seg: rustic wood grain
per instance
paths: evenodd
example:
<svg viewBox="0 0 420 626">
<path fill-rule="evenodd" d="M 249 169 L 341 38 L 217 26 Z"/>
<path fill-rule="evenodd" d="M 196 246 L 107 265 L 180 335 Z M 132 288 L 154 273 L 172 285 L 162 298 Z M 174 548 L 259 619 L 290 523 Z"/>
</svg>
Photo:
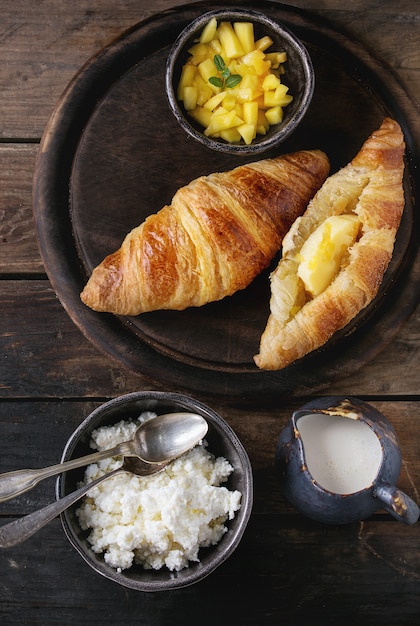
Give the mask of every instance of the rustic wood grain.
<svg viewBox="0 0 420 626">
<path fill-rule="evenodd" d="M 0 144 L 0 271 L 1 275 L 31 273 L 44 273 L 44 267 L 39 253 L 32 211 L 32 179 L 38 148 L 36 144 L 10 144 Z"/>
<path fill-rule="evenodd" d="M 120 363 L 101 352 L 82 336 L 81 332 L 68 317 L 47 281 L 3 280 L 0 285 L 2 296 L 2 324 L 0 372 L 0 387 L 2 396 L 8 398 L 15 396 L 24 398 L 49 396 L 54 397 L 109 397 L 128 392 L 144 385 L 153 388 L 160 385 L 143 375 L 134 373 L 122 367 Z M 420 348 L 419 321 L 420 312 L 417 310 L 390 345 L 360 371 L 329 387 L 320 393 L 349 393 L 367 395 L 416 395 L 418 388 L 418 370 L 412 365 L 417 363 Z"/>
<path fill-rule="evenodd" d="M 121 589 L 93 574 L 70 548 L 57 519 L 21 546 L 0 552 L 2 603 L 2 623 L 13 623 L 20 600 L 13 593 L 20 585 L 25 571 L 25 615 L 32 618 L 42 589 L 42 606 L 38 610 L 45 623 L 56 623 L 53 616 L 59 612 L 63 624 L 76 619 L 85 624 L 115 624 L 123 615 L 134 625 L 135 610 L 142 610 L 142 624 L 169 624 L 172 611 L 185 611 L 182 623 L 193 624 L 199 619 L 203 598 L 215 594 L 225 603 L 224 616 L 236 624 L 277 624 L 281 618 L 305 624 L 331 623 L 351 607 L 354 615 L 376 624 L 393 614 L 392 624 L 414 624 L 419 599 L 416 591 L 420 577 L 418 551 L 418 528 L 401 526 L 380 513 L 363 522 L 342 526 L 326 526 L 311 521 L 297 514 L 283 499 L 273 465 L 273 450 L 267 447 L 266 430 L 277 436 L 296 406 L 292 404 L 280 408 L 276 416 L 260 411 L 247 416 L 241 411 L 215 406 L 231 424 L 247 448 L 254 468 L 256 497 L 254 512 L 240 549 L 211 577 L 193 589 L 170 592 L 159 602 L 152 596 Z M 5 436 L 0 441 L 0 471 L 9 467 L 37 466 L 57 462 L 67 438 L 82 416 L 87 414 L 98 404 L 94 402 L 43 402 L 7 403 L 2 407 L 8 418 L 2 420 Z M 420 480 L 420 425 L 416 415 L 417 402 L 372 401 L 394 423 L 406 461 L 398 484 L 412 497 L 419 496 L 416 487 Z M 2 524 L 49 503 L 53 499 L 54 481 L 49 478 L 27 494 L 2 505 Z M 8 443 L 17 437 L 28 450 L 28 457 L 10 450 Z M 220 606 L 211 608 L 200 621 L 208 625 L 217 619 Z M 393 606 L 401 600 L 401 595 L 406 596 L 403 615 L 393 611 Z M 33 433 L 37 428 L 48 434 L 34 446 Z M 64 559 L 68 575 L 78 572 L 71 584 L 61 572 Z M 162 602 L 168 611 L 156 609 Z M 355 597 L 360 604 L 352 607 Z M 63 615 L 60 602 L 65 604 Z"/>
<path fill-rule="evenodd" d="M 156 12 L 183 4 L 174 0 L 155 0 L 154 4 L 140 3 L 136 0 L 124 2 L 122 11 L 119 1 L 103 0 L 93 8 L 90 0 L 80 0 L 76 3 L 69 3 L 64 0 L 39 2 L 3 0 L 1 11 L 0 44 L 0 57 L 3 61 L 0 70 L 0 83 L 2 90 L 0 101 L 0 138 L 39 138 L 56 101 L 77 70 L 95 53 L 135 23 Z M 418 81 L 414 82 L 419 70 L 414 66 L 419 43 L 419 17 L 412 2 L 397 3 L 370 1 L 360 1 L 344 8 L 342 2 L 318 2 L 311 0 L 288 3 L 295 6 L 315 11 L 367 44 L 397 69 L 404 80 L 412 86 L 414 96 L 420 97 Z M 404 39 L 404 47 L 399 44 Z"/>
<path fill-rule="evenodd" d="M 233 427 L 250 455 L 255 479 L 255 508 L 241 546 L 213 575 L 194 587 L 156 595 L 126 590 L 91 572 L 67 542 L 58 518 L 23 545 L 0 552 L 0 621 L 3 626 L 108 625 L 149 626 L 231 624 L 235 626 L 291 625 L 334 626 L 350 617 L 363 625 L 415 626 L 420 620 L 419 565 L 420 523 L 407 528 L 380 511 L 364 522 L 341 527 L 317 524 L 297 513 L 284 499 L 273 465 L 276 438 L 292 413 L 308 398 L 280 400 L 275 407 L 232 405 L 217 398 L 195 395 L 220 413 Z M 73 76 L 88 59 L 137 22 L 160 11 L 183 4 L 176 0 L 95 0 L 38 0 L 1 0 L 0 15 L 0 473 L 21 467 L 39 467 L 57 462 L 70 433 L 96 406 L 117 395 L 140 389 L 158 389 L 167 387 L 130 371 L 92 345 L 70 319 L 47 279 L 38 249 L 32 212 L 32 177 L 40 139 L 58 99 Z M 389 345 L 359 371 L 328 387 L 328 394 L 351 394 L 373 403 L 395 426 L 404 458 L 398 486 L 420 502 L 420 439 L 419 394 L 420 311 L 419 307 Z M 351 4 L 336 0 L 293 0 L 288 4 L 311 12 L 357 39 L 388 65 L 415 100 L 420 101 L 420 12 L 416 0 L 355 0 Z M 15 500 L 0 504 L 1 525 L 49 503 L 54 497 L 55 479 L 49 479 Z"/>
</svg>

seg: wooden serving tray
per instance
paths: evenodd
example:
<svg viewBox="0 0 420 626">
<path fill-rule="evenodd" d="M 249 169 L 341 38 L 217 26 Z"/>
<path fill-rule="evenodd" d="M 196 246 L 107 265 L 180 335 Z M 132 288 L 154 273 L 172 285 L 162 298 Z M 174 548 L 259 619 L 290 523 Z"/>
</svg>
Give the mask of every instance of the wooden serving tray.
<svg viewBox="0 0 420 626">
<path fill-rule="evenodd" d="M 419 218 L 413 207 L 419 186 L 418 163 L 420 127 L 416 106 L 392 72 L 370 52 L 312 14 L 282 4 L 267 2 L 241 2 L 241 6 L 261 11 L 281 21 L 299 36 L 310 52 L 317 78 L 312 106 L 297 132 L 263 158 L 301 149 L 321 148 L 328 154 L 333 172 L 350 162 L 370 133 L 378 128 L 387 114 L 401 123 L 407 143 L 406 206 L 392 261 L 377 299 L 322 349 L 279 372 L 262 372 L 252 363 L 269 313 L 269 275 L 278 259 L 245 290 L 220 302 L 182 312 L 160 311 L 129 318 L 93 312 L 81 303 L 79 295 L 94 266 L 119 247 L 125 235 L 149 215 L 169 203 L 176 189 L 200 175 L 230 169 L 252 159 L 215 153 L 187 138 L 173 117 L 166 100 L 164 74 L 168 50 L 181 30 L 194 18 L 211 9 L 227 7 L 226 3 L 201 2 L 166 11 L 139 23 L 99 53 L 82 68 L 65 91 L 45 131 L 34 178 L 34 213 L 43 261 L 52 284 L 65 309 L 87 338 L 126 367 L 173 387 L 234 400 L 266 404 L 285 396 L 299 396 L 313 393 L 360 368 L 392 339 L 419 301 L 420 263 L 417 247 Z"/>
</svg>

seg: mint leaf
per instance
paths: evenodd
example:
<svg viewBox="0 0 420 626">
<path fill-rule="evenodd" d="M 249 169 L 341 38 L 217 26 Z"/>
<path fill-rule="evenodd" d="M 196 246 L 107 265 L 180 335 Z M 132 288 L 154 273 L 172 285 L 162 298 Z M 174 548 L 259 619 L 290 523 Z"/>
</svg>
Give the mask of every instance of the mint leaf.
<svg viewBox="0 0 420 626">
<path fill-rule="evenodd" d="M 217 55 L 214 56 L 214 63 L 216 67 L 219 72 L 223 72 L 226 68 L 225 62 L 221 56 L 217 54 Z"/>
<path fill-rule="evenodd" d="M 220 88 L 223 86 L 223 82 L 221 78 L 213 76 L 208 79 L 211 84 L 217 87 L 221 87 Z"/>
<path fill-rule="evenodd" d="M 241 82 L 242 78 L 242 76 L 238 74 L 234 74 L 229 76 L 226 80 L 226 87 L 228 88 L 232 88 L 236 86 Z"/>
</svg>

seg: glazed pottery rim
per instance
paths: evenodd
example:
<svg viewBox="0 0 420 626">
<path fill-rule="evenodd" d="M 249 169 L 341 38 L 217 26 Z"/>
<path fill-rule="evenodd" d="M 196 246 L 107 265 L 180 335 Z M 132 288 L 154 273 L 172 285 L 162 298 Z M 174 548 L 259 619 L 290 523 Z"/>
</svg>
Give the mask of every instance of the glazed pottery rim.
<svg viewBox="0 0 420 626">
<path fill-rule="evenodd" d="M 261 12 L 250 9 L 243 9 L 239 8 L 219 9 L 211 10 L 194 19 L 178 36 L 171 48 L 167 60 L 165 77 L 166 93 L 169 106 L 175 118 L 184 131 L 204 146 L 216 151 L 243 156 L 261 153 L 275 147 L 287 139 L 295 130 L 306 114 L 313 96 L 315 88 L 315 73 L 311 58 L 308 51 L 303 43 L 290 29 L 277 20 L 268 16 Z M 177 99 L 174 83 L 175 69 L 179 54 L 187 43 L 212 17 L 230 19 L 247 19 L 263 25 L 280 37 L 287 41 L 289 45 L 297 51 L 301 62 L 304 76 L 302 91 L 298 98 L 299 105 L 285 124 L 279 123 L 278 128 L 272 127 L 272 131 L 268 136 L 264 136 L 248 145 L 242 143 L 238 144 L 232 144 L 207 137 L 193 126 Z"/>
<path fill-rule="evenodd" d="M 141 576 L 133 578 L 129 576 L 130 569 L 120 572 L 105 563 L 102 555 L 95 555 L 85 540 L 80 539 L 77 533 L 77 522 L 71 520 L 70 509 L 60 514 L 62 527 L 68 540 L 85 562 L 97 573 L 125 587 L 140 591 L 150 592 L 165 591 L 189 586 L 204 579 L 229 558 L 239 545 L 248 524 L 253 505 L 253 475 L 251 463 L 246 450 L 233 429 L 216 411 L 194 398 L 181 393 L 153 391 L 138 391 L 119 396 L 102 404 L 92 411 L 79 425 L 70 436 L 63 451 L 61 462 L 70 459 L 82 437 L 88 435 L 103 422 L 109 412 L 121 406 L 132 406 L 143 401 L 158 403 L 154 406 L 170 406 L 175 410 L 190 410 L 201 414 L 209 422 L 209 436 L 214 428 L 214 437 L 226 442 L 236 456 L 240 467 L 241 479 L 241 507 L 236 513 L 234 519 L 226 522 L 228 530 L 216 545 L 205 549 L 216 551 L 208 557 L 197 563 L 193 563 L 179 572 L 172 572 L 163 568 L 159 570 L 142 570 L 140 566 L 131 566 L 148 575 L 158 574 L 156 580 L 142 580 Z M 58 477 L 56 484 L 56 500 L 65 495 L 65 472 Z M 123 418 L 114 416 L 110 423 L 115 423 Z M 139 412 L 155 409 L 143 407 Z M 72 508 L 78 507 L 77 503 Z"/>
</svg>

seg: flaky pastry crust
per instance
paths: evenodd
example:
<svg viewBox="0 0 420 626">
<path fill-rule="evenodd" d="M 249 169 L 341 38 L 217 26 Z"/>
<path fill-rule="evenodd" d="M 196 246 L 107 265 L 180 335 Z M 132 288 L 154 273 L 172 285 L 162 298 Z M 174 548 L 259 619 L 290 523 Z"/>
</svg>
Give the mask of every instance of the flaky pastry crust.
<svg viewBox="0 0 420 626">
<path fill-rule="evenodd" d="M 328 178 L 309 204 L 303 216 L 299 216 L 283 240 L 282 258 L 270 278 L 271 284 L 270 316 L 260 342 L 260 352 L 253 358 L 259 368 L 269 370 L 281 369 L 326 343 L 334 333 L 348 324 L 377 294 L 392 255 L 397 231 L 404 207 L 403 173 L 405 145 L 402 130 L 396 121 L 386 118 L 378 130 L 368 138 L 352 161 L 346 166 Z M 355 213 L 361 221 L 357 240 L 342 258 L 339 272 L 323 292 L 314 297 L 308 294 L 302 281 L 297 275 L 300 250 L 311 233 L 330 216 Z"/>
<path fill-rule="evenodd" d="M 81 295 L 82 301 L 93 310 L 133 316 L 144 312 L 162 309 L 182 310 L 188 307 L 196 307 L 224 298 L 247 286 L 268 265 L 280 248 L 283 237 L 297 216 L 303 213 L 309 201 L 329 174 L 329 161 L 323 152 L 315 150 L 298 152 L 237 167 L 229 172 L 215 173 L 198 178 L 176 192 L 170 205 L 151 215 L 139 226 L 129 233 L 118 250 L 108 256 L 94 270 Z"/>
</svg>

